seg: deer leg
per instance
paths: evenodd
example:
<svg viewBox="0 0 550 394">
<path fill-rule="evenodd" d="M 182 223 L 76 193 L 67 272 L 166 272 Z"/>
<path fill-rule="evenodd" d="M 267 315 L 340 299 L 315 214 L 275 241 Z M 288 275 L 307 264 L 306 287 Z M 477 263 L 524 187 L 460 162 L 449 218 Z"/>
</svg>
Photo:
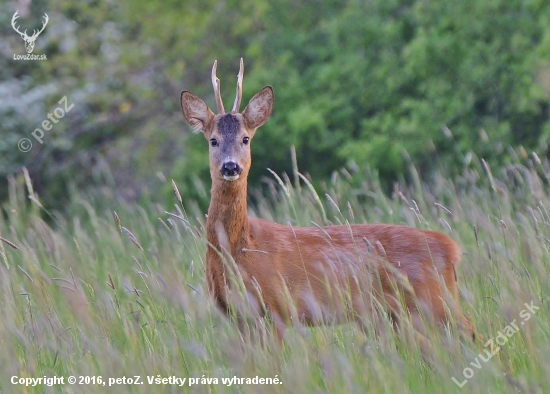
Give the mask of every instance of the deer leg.
<svg viewBox="0 0 550 394">
<path fill-rule="evenodd" d="M 433 299 L 432 300 L 435 304 L 433 310 L 435 319 L 443 325 L 449 322 L 449 318 L 448 314 L 450 310 L 454 318 L 460 338 L 475 341 L 476 337 L 473 327 L 471 324 L 461 311 L 459 303 L 459 295 L 458 288 L 453 271 L 449 269 L 442 275 L 445 284 L 439 282 L 440 287 L 444 285 L 446 289 L 442 288 L 441 294 L 451 294 L 443 300 L 439 296 L 437 300 Z M 433 287 L 437 284 L 433 283 Z"/>
</svg>

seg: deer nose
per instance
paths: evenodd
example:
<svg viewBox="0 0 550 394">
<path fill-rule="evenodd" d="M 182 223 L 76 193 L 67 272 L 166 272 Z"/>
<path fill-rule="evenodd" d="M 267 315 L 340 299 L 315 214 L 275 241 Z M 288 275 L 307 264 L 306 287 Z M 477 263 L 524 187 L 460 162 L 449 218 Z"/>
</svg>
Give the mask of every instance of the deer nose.
<svg viewBox="0 0 550 394">
<path fill-rule="evenodd" d="M 240 175 L 242 171 L 242 169 L 236 162 L 232 161 L 228 161 L 224 163 L 223 163 L 222 167 L 220 171 L 223 177 L 232 177 Z"/>
</svg>

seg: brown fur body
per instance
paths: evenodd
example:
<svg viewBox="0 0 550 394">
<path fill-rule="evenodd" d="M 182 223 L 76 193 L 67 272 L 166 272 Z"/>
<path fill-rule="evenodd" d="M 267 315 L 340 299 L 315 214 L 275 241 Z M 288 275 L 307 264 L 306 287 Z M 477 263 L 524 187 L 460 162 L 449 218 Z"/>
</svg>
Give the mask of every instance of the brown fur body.
<svg viewBox="0 0 550 394">
<path fill-rule="evenodd" d="M 284 324 L 277 326 L 283 336 L 284 325 L 291 324 L 294 318 L 307 325 L 341 321 L 348 318 L 350 310 L 343 310 L 342 297 L 347 291 L 351 296 L 351 315 L 359 315 L 370 307 L 362 293 L 372 293 L 391 310 L 396 312 L 400 309 L 397 292 L 405 289 L 395 278 L 395 272 L 381 261 L 386 261 L 397 271 L 407 278 L 413 291 L 403 291 L 407 311 L 417 323 L 421 313 L 426 317 L 440 323 L 448 322 L 447 310 L 454 311 L 459 323 L 471 333 L 471 326 L 458 309 L 458 291 L 455 274 L 461 255 L 458 245 L 445 234 L 402 226 L 383 224 L 363 225 L 315 227 L 291 227 L 252 217 L 247 217 L 246 190 L 232 182 L 229 190 L 213 185 L 212 198 L 207 221 L 207 238 L 210 244 L 206 261 L 208 288 L 222 310 L 227 310 L 228 269 L 218 251 L 224 249 L 228 250 L 238 267 L 246 287 L 254 295 L 256 286 L 260 288 L 263 302 L 275 320 Z M 226 245 L 219 245 L 220 232 L 227 234 Z M 291 297 L 293 304 L 289 303 L 287 295 Z"/>
</svg>

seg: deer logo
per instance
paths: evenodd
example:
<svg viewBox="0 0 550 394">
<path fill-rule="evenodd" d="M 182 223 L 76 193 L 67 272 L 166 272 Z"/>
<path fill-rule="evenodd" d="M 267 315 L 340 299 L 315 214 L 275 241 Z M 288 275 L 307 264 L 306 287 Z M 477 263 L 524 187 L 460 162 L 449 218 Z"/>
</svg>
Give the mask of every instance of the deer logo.
<svg viewBox="0 0 550 394">
<path fill-rule="evenodd" d="M 23 32 L 20 31 L 18 26 L 16 26 L 16 21 L 19 16 L 17 10 L 13 17 L 11 23 L 14 30 L 22 37 L 25 42 L 25 46 L 27 54 L 32 54 L 34 47 L 36 39 L 45 28 L 49 20 L 48 15 L 45 13 L 43 17 L 44 21 L 41 30 L 34 30 L 33 34 L 30 36 L 27 35 L 27 29 Z"/>
</svg>

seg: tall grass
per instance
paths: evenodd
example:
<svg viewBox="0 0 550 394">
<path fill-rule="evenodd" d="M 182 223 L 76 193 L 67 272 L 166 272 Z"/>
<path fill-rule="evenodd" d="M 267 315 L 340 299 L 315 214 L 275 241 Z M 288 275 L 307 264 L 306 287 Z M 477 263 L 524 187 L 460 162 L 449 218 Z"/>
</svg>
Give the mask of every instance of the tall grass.
<svg viewBox="0 0 550 394">
<path fill-rule="evenodd" d="M 480 370 L 470 364 L 483 349 L 483 343 L 461 342 L 455 334 L 429 333 L 435 346 L 434 363 L 426 365 L 417 347 L 404 345 L 385 321 L 377 331 L 364 332 L 353 324 L 311 328 L 295 327 L 287 331 L 284 347 L 279 347 L 266 320 L 253 330 L 264 332 L 263 343 L 242 337 L 236 323 L 222 316 L 206 293 L 204 266 L 205 262 L 204 213 L 175 197 L 172 208 L 151 204 L 129 206 L 107 200 L 99 203 L 75 196 L 65 215 L 47 211 L 33 191 L 30 179 L 25 182 L 10 181 L 10 199 L 0 216 L 0 392 L 9 392 L 202 392 L 206 393 L 239 392 L 436 393 L 463 392 L 490 393 L 515 392 L 549 393 L 550 385 L 550 320 L 547 296 L 550 289 L 550 199 L 548 193 L 549 164 L 532 159 L 526 165 L 512 164 L 495 175 L 485 165 L 452 181 L 436 175 L 428 188 L 417 179 L 410 188 L 398 184 L 389 198 L 381 189 L 375 175 L 366 172 L 362 186 L 351 188 L 346 170 L 336 174 L 332 180 L 316 191 L 305 177 L 271 176 L 267 182 L 269 193 L 251 192 L 250 214 L 290 225 L 314 225 L 387 222 L 446 232 L 460 244 L 465 256 L 458 270 L 462 309 L 486 340 L 493 338 L 516 318 L 519 329 L 490 361 L 480 363 Z M 24 387 L 10 384 L 11 377 L 56 376 L 101 376 L 106 383 L 109 378 L 141 376 L 144 385 L 76 385 Z M 148 385 L 146 376 L 194 378 L 219 378 L 218 385 Z M 222 385 L 221 377 L 279 377 L 281 385 Z M 541 308 L 521 326 L 520 313 L 527 303 Z M 461 390 L 450 378 L 462 382 L 465 367 L 471 367 L 474 373 Z"/>
</svg>

